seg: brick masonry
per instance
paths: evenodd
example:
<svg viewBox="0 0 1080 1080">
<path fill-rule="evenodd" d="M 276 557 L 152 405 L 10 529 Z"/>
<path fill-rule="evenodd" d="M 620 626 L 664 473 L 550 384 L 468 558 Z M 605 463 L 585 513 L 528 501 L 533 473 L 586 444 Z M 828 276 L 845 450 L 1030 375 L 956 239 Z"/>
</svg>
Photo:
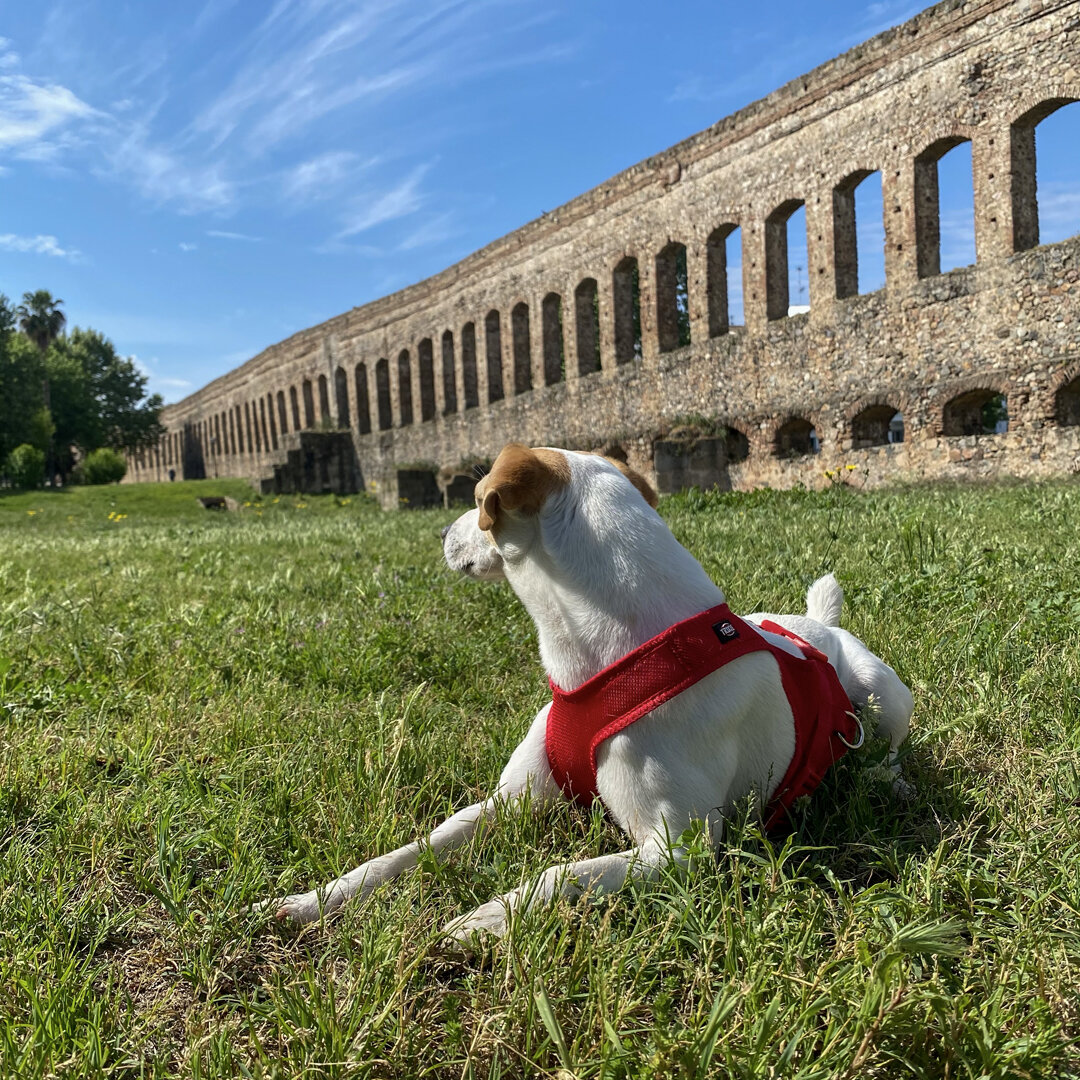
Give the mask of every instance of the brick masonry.
<svg viewBox="0 0 1080 1080">
<path fill-rule="evenodd" d="M 130 480 L 185 476 L 245 476 L 271 490 L 304 473 L 299 432 L 349 430 L 356 461 L 323 469 L 376 492 L 384 506 L 468 490 L 468 474 L 509 442 L 610 449 L 669 489 L 710 482 L 733 488 L 824 484 L 824 472 L 850 463 L 868 470 L 869 483 L 940 478 L 1059 475 L 1080 470 L 1080 238 L 1039 247 L 1034 126 L 1051 111 L 1080 98 L 1080 1 L 945 0 L 653 158 L 648 159 L 421 283 L 296 333 L 163 412 L 168 435 L 161 446 L 132 460 Z M 939 274 L 936 160 L 964 140 L 972 147 L 976 264 Z M 856 295 L 854 187 L 875 170 L 882 174 L 886 286 L 869 295 Z M 810 311 L 788 316 L 786 219 L 801 202 L 806 208 Z M 745 326 L 728 327 L 723 237 L 740 226 Z M 985 403 L 1000 393 L 1007 403 L 1007 432 L 984 431 Z M 903 442 L 888 441 L 893 413 L 903 414 Z"/>
</svg>

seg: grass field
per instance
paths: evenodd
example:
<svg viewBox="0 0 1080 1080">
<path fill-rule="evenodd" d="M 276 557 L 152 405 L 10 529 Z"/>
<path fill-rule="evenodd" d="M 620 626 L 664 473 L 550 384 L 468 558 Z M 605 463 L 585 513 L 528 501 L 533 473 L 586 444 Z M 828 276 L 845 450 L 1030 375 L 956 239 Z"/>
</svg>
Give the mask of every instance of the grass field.
<svg viewBox="0 0 1080 1080">
<path fill-rule="evenodd" d="M 807 583 L 832 568 L 847 589 L 844 623 L 895 666 L 918 702 L 904 771 L 916 794 L 897 803 L 874 769 L 881 747 L 848 756 L 811 803 L 793 836 L 766 841 L 751 822 L 735 822 L 717 859 L 703 858 L 691 878 L 515 918 L 509 938 L 466 962 L 439 952 L 438 927 L 550 863 L 625 847 L 603 816 L 566 806 L 544 818 L 506 819 L 486 838 L 401 880 L 328 926 L 289 934 L 243 912 L 250 901 L 321 883 L 483 795 L 545 695 L 532 625 L 507 587 L 459 581 L 442 566 L 437 531 L 453 515 L 434 511 L 381 514 L 364 499 L 270 498 L 231 515 L 202 511 L 195 493 L 250 494 L 243 485 L 208 482 L 0 496 L 0 1076 L 755 1077 L 1054 1077 L 1080 1074 L 1080 484 L 734 495 L 692 493 L 662 502 L 661 513 L 740 609 L 800 610 Z"/>
</svg>

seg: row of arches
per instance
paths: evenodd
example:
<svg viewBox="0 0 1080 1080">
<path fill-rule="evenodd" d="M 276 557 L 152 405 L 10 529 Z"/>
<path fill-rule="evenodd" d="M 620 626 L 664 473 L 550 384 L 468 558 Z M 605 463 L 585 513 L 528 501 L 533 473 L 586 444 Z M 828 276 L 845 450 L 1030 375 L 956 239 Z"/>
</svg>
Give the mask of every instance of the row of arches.
<svg viewBox="0 0 1080 1080">
<path fill-rule="evenodd" d="M 540 302 L 539 316 L 521 299 L 509 311 L 509 370 L 503 374 L 503 314 L 496 308 L 486 313 L 481 330 L 488 404 L 558 383 L 568 377 L 563 296 L 549 291 Z M 838 181 L 832 192 L 832 249 L 836 299 L 843 299 L 885 284 L 883 251 L 891 229 L 882 202 L 880 170 L 859 169 Z M 404 348 L 396 358 L 397 417 L 391 390 L 389 358 L 376 361 L 375 382 L 376 410 L 369 408 L 367 383 L 357 374 L 356 395 L 360 433 L 372 430 L 363 416 L 374 411 L 379 431 L 434 419 L 436 410 L 434 347 L 431 337 L 417 344 L 415 369 L 411 352 Z M 805 201 L 794 197 L 783 202 L 764 218 L 766 318 L 780 319 L 809 309 L 809 272 L 814 244 L 792 237 L 792 223 L 805 224 Z M 918 276 L 927 278 L 942 271 L 941 168 L 953 151 L 966 146 L 970 187 L 970 139 L 952 134 L 936 139 L 915 157 L 913 173 Z M 709 337 L 719 336 L 742 322 L 742 229 L 737 221 L 724 221 L 714 227 L 705 240 L 705 320 Z M 652 256 L 657 349 L 663 354 L 691 344 L 691 310 L 687 244 L 671 239 Z M 1013 167 L 1014 250 L 1022 250 L 1039 242 L 1036 170 L 1036 127 L 1071 101 L 1053 97 L 1029 110 L 1009 127 Z M 616 367 L 642 357 L 641 291 L 638 258 L 628 255 L 613 268 L 610 285 L 611 346 Z M 469 321 L 459 330 L 462 403 L 455 369 L 459 361 L 452 329 L 443 331 L 439 356 L 445 415 L 479 406 L 481 395 L 476 365 L 476 325 Z M 601 291 L 596 277 L 584 277 L 574 289 L 572 307 L 575 374 L 583 377 L 601 369 Z M 878 208 L 875 222 L 860 204 L 860 194 L 871 192 L 870 206 Z M 866 252 L 865 235 L 876 240 L 878 250 Z M 539 335 L 539 349 L 534 364 L 534 336 Z M 419 391 L 419 410 L 415 408 L 414 389 Z"/>
<path fill-rule="evenodd" d="M 1008 431 L 1010 422 L 1007 396 L 994 386 L 980 386 L 957 393 L 943 405 L 940 416 L 940 434 L 949 437 L 1002 435 Z M 903 414 L 897 405 L 886 400 L 877 400 L 862 407 L 851 415 L 846 433 L 855 451 L 905 442 L 906 426 Z M 819 453 L 821 445 L 816 426 L 804 416 L 790 416 L 776 427 L 772 443 L 773 454 L 783 459 Z M 1054 395 L 1053 422 L 1062 427 L 1080 426 L 1080 374 L 1060 384 Z"/>
<path fill-rule="evenodd" d="M 1076 234 L 1080 222 L 1060 212 L 1058 188 L 1072 179 L 1061 171 L 1060 151 L 1080 140 L 1080 108 L 1072 97 L 1052 97 L 1028 109 L 1009 126 L 1009 178 L 1013 228 L 1010 250 L 1018 252 Z M 915 226 L 915 272 L 919 278 L 930 278 L 957 267 L 976 263 L 975 224 L 976 197 L 971 136 L 951 133 L 936 138 L 913 158 L 911 193 Z M 903 250 L 903 237 L 892 235 L 903 223 L 885 212 L 881 169 L 859 169 L 842 178 L 831 190 L 832 254 L 836 300 L 870 292 L 886 285 L 886 247 L 898 256 Z M 773 320 L 808 310 L 811 302 L 810 267 L 824 262 L 816 250 L 824 235 L 812 235 L 806 223 L 804 199 L 792 198 L 778 205 L 765 219 L 765 278 L 766 317 Z M 1040 191 L 1045 192 L 1044 207 L 1040 207 Z"/>
<path fill-rule="evenodd" d="M 328 380 L 322 375 L 314 383 L 303 379 L 299 392 L 293 386 L 250 402 L 239 403 L 212 417 L 168 434 L 156 448 L 136 453 L 132 461 L 137 474 L 149 469 L 160 474 L 172 469 L 186 478 L 200 478 L 213 471 L 218 458 L 234 454 L 261 454 L 278 446 L 279 435 L 316 426 L 316 407 L 323 420 L 332 417 Z M 940 433 L 947 437 L 1000 435 L 1009 430 L 1008 400 L 998 388 L 988 385 L 966 389 L 950 398 L 940 410 Z M 884 397 L 862 405 L 852 413 L 840 439 L 850 438 L 851 449 L 859 450 L 902 443 L 909 433 L 899 403 Z M 773 457 L 791 459 L 819 453 L 823 447 L 814 421 L 806 416 L 790 415 L 775 425 L 768 436 Z M 1080 427 L 1080 371 L 1069 368 L 1052 395 L 1053 422 L 1062 427 Z M 352 419 L 345 370 L 339 366 L 335 371 L 336 427 L 348 428 Z M 367 367 L 361 362 L 355 369 L 358 408 L 357 424 L 361 433 L 371 430 L 372 420 L 366 395 Z M 737 463 L 750 456 L 750 437 L 737 427 L 730 427 L 725 440 L 728 462 Z M 390 408 L 388 361 L 376 366 L 380 413 L 387 420 Z"/>
<path fill-rule="evenodd" d="M 445 329 L 440 338 L 439 367 L 436 371 L 434 341 L 426 337 L 417 344 L 415 369 L 410 349 L 401 349 L 393 365 L 387 356 L 374 361 L 373 393 L 366 361 L 354 366 L 355 399 L 357 404 L 357 429 L 360 434 L 432 420 L 437 415 L 436 382 L 441 382 L 444 416 L 480 406 L 482 393 L 475 322 L 469 321 L 461 326 L 456 341 L 453 329 Z M 503 315 L 497 308 L 487 312 L 480 331 L 483 348 L 483 384 L 488 404 L 565 381 L 567 374 L 567 345 L 564 330 L 563 296 L 551 291 L 541 300 L 539 327 L 539 368 L 534 370 L 533 314 L 528 303 L 521 300 L 510 309 L 508 378 L 503 374 Z M 601 338 L 598 284 L 594 278 L 585 278 L 574 289 L 573 304 L 577 375 L 586 375 L 600 369 Z M 620 364 L 641 356 L 640 323 L 636 260 L 628 259 L 616 271 L 630 283 L 627 333 L 619 326 L 619 339 L 627 338 Z M 349 427 L 347 375 L 340 365 L 336 370 L 339 426 Z M 419 394 L 419 411 L 415 407 L 414 390 Z M 397 389 L 395 410 L 392 376 Z"/>
<path fill-rule="evenodd" d="M 605 275 L 583 277 L 567 297 L 553 290 L 532 302 L 520 298 L 507 312 L 493 307 L 485 316 L 399 351 L 398 355 L 336 368 L 280 390 L 230 405 L 204 422 L 199 437 L 207 452 L 218 456 L 259 455 L 278 450 L 281 437 L 291 431 L 324 426 L 354 429 L 363 434 L 434 420 L 437 413 L 454 414 L 596 372 L 609 360 L 615 368 L 643 357 L 643 295 L 651 305 L 656 349 L 664 354 L 688 346 L 699 327 L 711 338 L 722 335 L 742 321 L 743 231 L 738 220 L 724 220 L 691 247 L 670 237 L 646 259 L 649 283 L 644 295 L 637 255 L 626 255 Z M 880 168 L 851 171 L 831 187 L 831 253 L 836 299 L 844 299 L 885 281 L 884 249 L 899 250 L 903 238 L 891 234 L 905 215 L 884 212 Z M 776 320 L 808 308 L 812 264 L 822 274 L 820 245 L 828 231 L 806 234 L 805 200 L 790 197 L 763 217 L 764 316 Z M 1053 96 L 1032 105 L 1008 126 L 1008 191 L 1012 212 L 1012 250 L 1022 251 L 1045 239 L 1039 208 L 1041 134 L 1064 117 L 1080 121 L 1080 108 L 1070 96 Z M 946 162 L 965 149 L 969 185 L 972 175 L 968 134 L 940 134 L 911 159 L 916 274 L 926 278 L 941 272 L 944 252 L 941 180 Z M 170 467 L 182 463 L 184 451 L 176 432 L 164 440 L 160 454 Z M 693 259 L 704 280 L 704 304 L 692 306 L 690 264 Z M 870 223 L 881 271 L 869 265 L 862 240 Z M 870 190 L 876 191 L 877 213 L 869 213 L 861 199 Z M 877 432 L 885 423 L 883 412 L 871 425 Z M 1051 238 L 1066 235 L 1057 221 Z M 1055 127 L 1059 140 L 1068 126 Z"/>
</svg>

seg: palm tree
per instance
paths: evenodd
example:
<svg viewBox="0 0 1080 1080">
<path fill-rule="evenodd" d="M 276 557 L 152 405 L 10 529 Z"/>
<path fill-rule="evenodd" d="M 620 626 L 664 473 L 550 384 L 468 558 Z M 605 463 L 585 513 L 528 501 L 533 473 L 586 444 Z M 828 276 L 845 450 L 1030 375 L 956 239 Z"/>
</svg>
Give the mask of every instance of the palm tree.
<svg viewBox="0 0 1080 1080">
<path fill-rule="evenodd" d="M 50 346 L 61 334 L 66 323 L 66 316 L 60 308 L 62 300 L 53 298 L 47 290 L 40 289 L 24 293 L 22 302 L 16 310 L 19 328 L 37 347 L 41 354 L 43 363 Z M 45 409 L 51 411 L 51 402 L 47 371 L 43 377 L 43 396 Z M 53 480 L 51 439 L 47 453 L 47 477 L 51 487 Z"/>
<path fill-rule="evenodd" d="M 20 329 L 32 340 L 44 357 L 50 346 L 61 334 L 66 323 L 66 315 L 60 310 L 63 300 L 53 298 L 47 290 L 40 289 L 35 291 L 24 293 L 21 303 L 16 311 Z"/>
</svg>

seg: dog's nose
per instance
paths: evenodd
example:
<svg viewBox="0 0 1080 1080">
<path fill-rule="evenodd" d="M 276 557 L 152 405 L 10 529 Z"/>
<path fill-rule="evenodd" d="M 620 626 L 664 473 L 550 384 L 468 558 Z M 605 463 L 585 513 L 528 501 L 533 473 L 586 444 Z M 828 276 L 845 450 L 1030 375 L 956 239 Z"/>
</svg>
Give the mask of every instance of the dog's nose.
<svg viewBox="0 0 1080 1080">
<path fill-rule="evenodd" d="M 447 525 L 440 530 L 440 536 L 442 541 L 444 542 L 451 528 L 451 525 Z"/>
</svg>

